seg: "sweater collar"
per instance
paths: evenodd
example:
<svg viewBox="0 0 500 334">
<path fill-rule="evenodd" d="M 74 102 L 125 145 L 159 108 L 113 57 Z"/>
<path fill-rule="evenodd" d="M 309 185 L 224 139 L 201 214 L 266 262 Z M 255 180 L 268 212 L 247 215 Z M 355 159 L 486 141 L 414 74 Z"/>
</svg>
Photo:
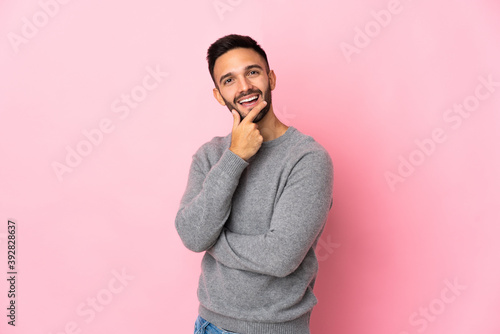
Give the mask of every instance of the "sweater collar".
<svg viewBox="0 0 500 334">
<path fill-rule="evenodd" d="M 282 135 L 281 136 L 269 141 L 263 142 L 261 148 L 266 147 L 273 147 L 278 145 L 282 143 L 292 136 L 293 132 L 297 131 L 296 130 L 293 126 L 289 126 L 285 133 Z"/>
</svg>

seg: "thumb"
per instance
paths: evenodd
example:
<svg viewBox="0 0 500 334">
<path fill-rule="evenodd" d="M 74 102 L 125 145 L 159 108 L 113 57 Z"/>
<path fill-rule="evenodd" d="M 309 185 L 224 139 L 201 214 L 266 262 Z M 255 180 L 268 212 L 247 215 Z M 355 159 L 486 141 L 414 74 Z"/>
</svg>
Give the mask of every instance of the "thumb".
<svg viewBox="0 0 500 334">
<path fill-rule="evenodd" d="M 240 116 L 238 112 L 237 112 L 233 109 L 231 112 L 233 116 L 233 130 L 235 130 L 240 123 Z"/>
</svg>

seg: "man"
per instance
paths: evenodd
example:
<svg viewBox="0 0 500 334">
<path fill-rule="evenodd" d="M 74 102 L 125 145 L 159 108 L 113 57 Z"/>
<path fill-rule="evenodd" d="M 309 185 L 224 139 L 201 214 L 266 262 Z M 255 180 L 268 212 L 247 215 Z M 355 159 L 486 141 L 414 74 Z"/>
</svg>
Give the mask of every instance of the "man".
<svg viewBox="0 0 500 334">
<path fill-rule="evenodd" d="M 231 133 L 224 137 L 215 137 L 200 148 L 193 157 L 186 190 L 181 201 L 175 222 L 177 230 L 185 246 L 194 252 L 204 252 L 198 290 L 199 316 L 195 324 L 195 333 L 288 334 L 309 334 L 309 321 L 312 308 L 317 302 L 313 289 L 318 269 L 318 262 L 314 251 L 332 205 L 333 166 L 328 152 L 312 138 L 303 134 L 292 126 L 286 126 L 274 115 L 271 94 L 276 85 L 276 74 L 270 69 L 265 51 L 249 36 L 229 35 L 218 40 L 209 47 L 207 57 L 210 73 L 215 85 L 213 93 L 218 102 L 233 113 L 233 125 Z"/>
</svg>

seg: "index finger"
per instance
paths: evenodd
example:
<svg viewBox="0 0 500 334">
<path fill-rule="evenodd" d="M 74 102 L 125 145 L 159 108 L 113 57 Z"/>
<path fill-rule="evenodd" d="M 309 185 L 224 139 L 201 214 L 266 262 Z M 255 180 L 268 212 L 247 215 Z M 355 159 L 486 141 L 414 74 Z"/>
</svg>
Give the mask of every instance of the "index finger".
<svg viewBox="0 0 500 334">
<path fill-rule="evenodd" d="M 258 114 L 267 104 L 267 102 L 266 101 L 262 101 L 262 102 L 253 108 L 245 117 L 242 122 L 251 122 L 255 119 Z"/>
</svg>

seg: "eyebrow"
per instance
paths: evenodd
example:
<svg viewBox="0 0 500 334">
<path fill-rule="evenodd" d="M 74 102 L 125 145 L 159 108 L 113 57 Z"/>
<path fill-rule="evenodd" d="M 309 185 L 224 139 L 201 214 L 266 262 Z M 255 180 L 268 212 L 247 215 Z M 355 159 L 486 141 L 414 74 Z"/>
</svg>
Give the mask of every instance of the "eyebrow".
<svg viewBox="0 0 500 334">
<path fill-rule="evenodd" d="M 254 65 L 250 65 L 246 67 L 245 66 L 245 71 L 247 71 L 253 68 L 257 68 L 261 70 L 262 71 L 264 71 L 262 67 L 261 66 L 257 64 L 252 64 Z M 229 72 L 222 76 L 219 81 L 219 84 L 223 84 L 222 83 L 224 79 L 233 75 L 233 72 Z"/>
</svg>

